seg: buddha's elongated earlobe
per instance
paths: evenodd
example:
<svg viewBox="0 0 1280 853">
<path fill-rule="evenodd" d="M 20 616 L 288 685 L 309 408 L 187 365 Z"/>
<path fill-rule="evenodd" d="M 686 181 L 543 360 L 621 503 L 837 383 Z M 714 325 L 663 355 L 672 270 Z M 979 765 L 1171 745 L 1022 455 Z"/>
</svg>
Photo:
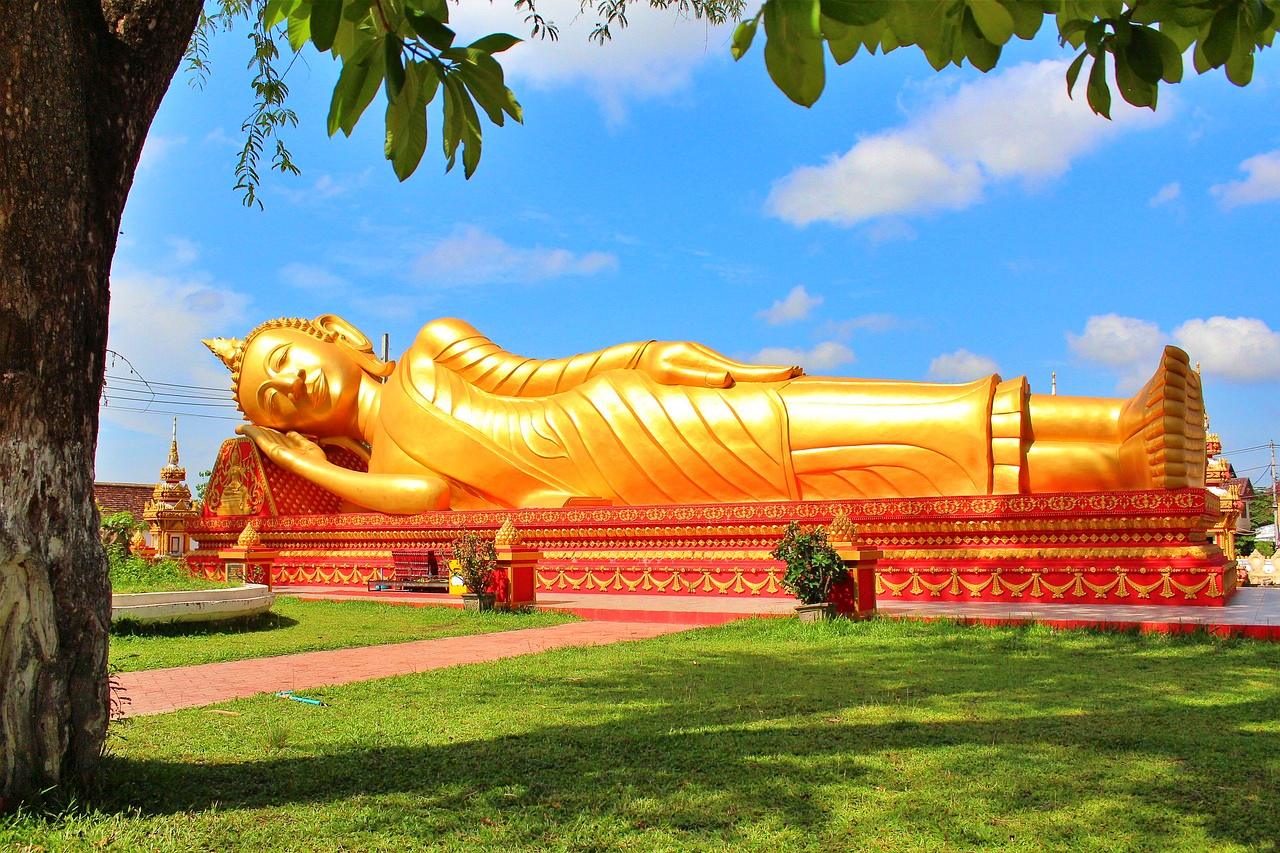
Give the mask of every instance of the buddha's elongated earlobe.
<svg viewBox="0 0 1280 853">
<path fill-rule="evenodd" d="M 394 361 L 384 362 L 375 355 L 372 344 L 366 335 L 348 321 L 334 314 L 323 314 L 313 320 L 314 325 L 326 332 L 336 335 L 336 341 L 364 371 L 374 376 L 383 377 L 389 376 L 394 368 Z"/>
</svg>

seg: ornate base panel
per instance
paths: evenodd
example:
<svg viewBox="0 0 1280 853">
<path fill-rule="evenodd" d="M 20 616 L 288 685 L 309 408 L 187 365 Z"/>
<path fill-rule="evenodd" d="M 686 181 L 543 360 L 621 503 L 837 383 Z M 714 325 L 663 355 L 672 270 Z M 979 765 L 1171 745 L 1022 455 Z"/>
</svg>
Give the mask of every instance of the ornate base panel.
<svg viewBox="0 0 1280 853">
<path fill-rule="evenodd" d="M 781 565 L 768 556 L 788 521 L 825 525 L 842 509 L 853 521 L 862 542 L 885 552 L 877 568 L 877 592 L 881 598 L 1086 603 L 1223 604 L 1235 589 L 1235 577 L 1206 533 L 1217 516 L 1217 498 L 1203 489 L 1161 491 L 881 500 L 435 512 L 409 516 L 351 513 L 255 516 L 263 546 L 277 553 L 270 569 L 272 583 L 362 585 L 392 565 L 391 550 L 426 550 L 446 558 L 451 540 L 466 529 L 491 533 L 510 518 L 524 545 L 541 551 L 535 572 L 539 590 L 642 595 L 787 596 L 780 585 Z M 188 557 L 193 571 L 215 577 L 221 568 L 214 554 L 234 543 L 247 517 L 207 515 L 190 528 L 202 551 Z"/>
</svg>

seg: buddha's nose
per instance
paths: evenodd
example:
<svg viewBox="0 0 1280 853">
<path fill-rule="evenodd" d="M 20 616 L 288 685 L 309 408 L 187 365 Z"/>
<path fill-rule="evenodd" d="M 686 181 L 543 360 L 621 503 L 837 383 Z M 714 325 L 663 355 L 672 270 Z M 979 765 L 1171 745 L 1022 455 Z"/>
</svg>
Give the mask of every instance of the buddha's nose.
<svg viewBox="0 0 1280 853">
<path fill-rule="evenodd" d="M 297 376 L 291 384 L 290 389 L 291 395 L 295 397 L 306 397 L 308 393 L 306 382 L 306 374 L 305 369 L 299 369 Z"/>
</svg>

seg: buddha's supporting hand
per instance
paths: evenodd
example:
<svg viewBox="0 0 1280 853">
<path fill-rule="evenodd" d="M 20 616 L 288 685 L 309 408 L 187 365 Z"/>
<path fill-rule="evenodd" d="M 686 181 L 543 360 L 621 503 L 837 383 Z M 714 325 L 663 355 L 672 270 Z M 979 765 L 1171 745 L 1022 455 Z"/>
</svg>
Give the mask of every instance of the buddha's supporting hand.
<svg viewBox="0 0 1280 853">
<path fill-rule="evenodd" d="M 352 471 L 329 462 L 322 447 L 296 432 L 283 433 L 269 428 L 248 424 L 237 427 L 237 432 L 252 439 L 263 454 L 275 464 L 359 506 L 391 514 L 410 514 L 437 509 L 447 509 L 449 505 L 449 487 L 443 479 L 429 475 L 407 474 L 380 474 Z"/>
<path fill-rule="evenodd" d="M 705 346 L 690 342 L 655 341 L 646 346 L 635 366 L 661 384 L 724 388 L 732 387 L 737 382 L 773 382 L 784 381 L 803 374 L 803 370 L 798 366 L 771 366 L 753 365 L 733 360 Z"/>
</svg>

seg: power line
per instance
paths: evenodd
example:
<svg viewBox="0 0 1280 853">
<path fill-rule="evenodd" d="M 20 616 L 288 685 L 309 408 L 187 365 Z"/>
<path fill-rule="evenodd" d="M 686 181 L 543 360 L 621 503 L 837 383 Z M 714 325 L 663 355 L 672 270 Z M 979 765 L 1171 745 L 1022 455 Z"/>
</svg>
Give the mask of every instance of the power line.
<svg viewBox="0 0 1280 853">
<path fill-rule="evenodd" d="M 1235 455 L 1269 449 L 1269 444 L 1262 444 L 1260 445 L 1238 449 L 1224 450 L 1218 455 Z"/>
<path fill-rule="evenodd" d="M 186 402 L 170 400 L 159 400 L 154 397 L 140 396 L 128 396 L 123 392 L 115 391 L 103 396 L 107 399 L 117 399 L 132 402 L 150 403 L 155 402 L 165 405 L 186 406 L 207 408 L 211 407 L 218 408 L 237 408 L 233 402 Z"/>
<path fill-rule="evenodd" d="M 158 397 L 163 397 L 179 399 L 219 400 L 234 401 L 234 397 L 229 392 L 223 395 L 209 394 L 188 394 L 172 392 L 152 391 L 126 384 L 119 384 L 119 380 L 113 380 L 104 385 L 107 389 L 119 392 L 142 393 L 148 393 Z"/>
<path fill-rule="evenodd" d="M 153 382 L 143 379 L 134 379 L 127 377 L 114 376 L 107 374 L 105 378 L 128 382 L 141 382 L 142 384 L 194 390 L 203 390 L 230 393 L 229 387 L 214 387 L 180 383 Z"/>
<path fill-rule="evenodd" d="M 134 408 L 123 406 L 108 405 L 104 403 L 102 408 L 106 408 L 112 411 L 122 411 L 135 412 L 147 414 L 170 415 L 177 415 L 185 417 L 228 420 L 240 422 L 243 418 L 188 412 L 143 408 Z"/>
</svg>

